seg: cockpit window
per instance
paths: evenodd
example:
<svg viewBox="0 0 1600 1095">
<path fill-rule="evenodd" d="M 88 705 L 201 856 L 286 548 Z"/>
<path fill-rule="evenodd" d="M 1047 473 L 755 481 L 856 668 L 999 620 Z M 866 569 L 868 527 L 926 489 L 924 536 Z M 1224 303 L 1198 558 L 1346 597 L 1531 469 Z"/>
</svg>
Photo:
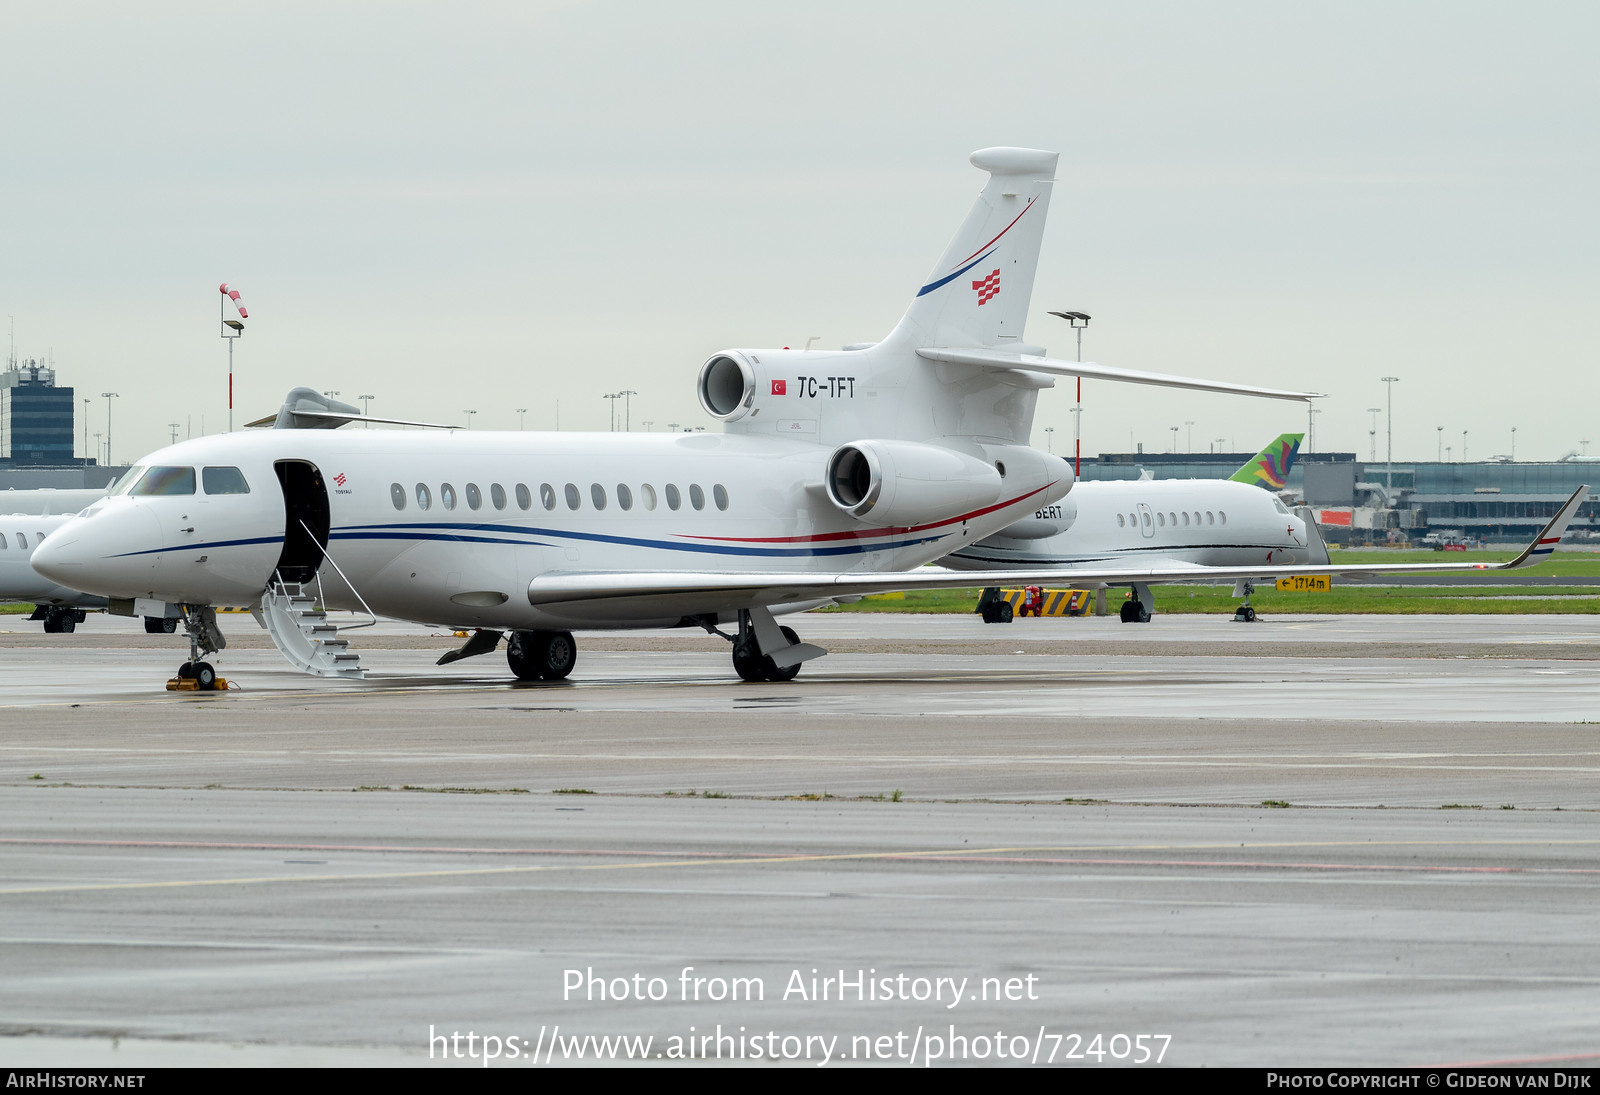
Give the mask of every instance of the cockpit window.
<svg viewBox="0 0 1600 1095">
<path fill-rule="evenodd" d="M 1288 515 L 1289 511 L 1283 502 L 1280 498 L 1274 497 L 1273 500 L 1278 512 L 1282 514 Z"/>
<path fill-rule="evenodd" d="M 194 469 L 189 467 L 158 467 L 151 467 L 132 489 L 131 494 L 137 496 L 160 496 L 193 495 L 196 489 Z"/>
<path fill-rule="evenodd" d="M 133 466 L 109 488 L 108 494 L 113 496 L 127 493 L 134 483 L 138 481 L 146 469 L 145 466 Z"/>
<path fill-rule="evenodd" d="M 248 485 L 239 469 L 235 467 L 204 467 L 202 471 L 202 483 L 205 493 L 209 495 L 240 494 L 250 494 Z"/>
</svg>

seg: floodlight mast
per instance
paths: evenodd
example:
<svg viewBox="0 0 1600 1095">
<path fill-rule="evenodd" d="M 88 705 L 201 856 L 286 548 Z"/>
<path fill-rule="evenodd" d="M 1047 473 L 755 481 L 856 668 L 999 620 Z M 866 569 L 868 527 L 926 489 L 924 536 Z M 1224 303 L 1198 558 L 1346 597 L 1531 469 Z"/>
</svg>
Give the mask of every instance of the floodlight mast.
<svg viewBox="0 0 1600 1095">
<path fill-rule="evenodd" d="M 1074 417 L 1074 477 L 1081 477 L 1081 424 L 1082 402 L 1082 376 L 1076 377 L 1076 401 L 1072 410 Z M 1077 340 L 1077 362 L 1082 362 L 1082 332 L 1087 326 L 1091 318 L 1088 314 L 1074 311 L 1053 311 L 1049 314 L 1065 319 L 1076 332 Z"/>
<path fill-rule="evenodd" d="M 228 345 L 228 429 L 231 434 L 233 427 L 234 393 L 233 350 L 234 340 L 242 336 L 244 327 L 242 320 L 248 318 L 248 312 L 242 304 L 238 291 L 231 289 L 227 282 L 219 285 L 219 326 L 220 336 L 226 340 Z M 226 304 L 231 298 L 238 312 L 239 319 L 231 319 L 226 316 Z"/>
</svg>

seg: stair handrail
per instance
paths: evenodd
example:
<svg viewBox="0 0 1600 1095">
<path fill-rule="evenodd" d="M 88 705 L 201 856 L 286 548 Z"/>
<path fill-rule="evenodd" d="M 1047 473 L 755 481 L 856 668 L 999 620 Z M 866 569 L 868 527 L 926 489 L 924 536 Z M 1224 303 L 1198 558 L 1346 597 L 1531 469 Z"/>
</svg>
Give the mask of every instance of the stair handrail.
<svg viewBox="0 0 1600 1095">
<path fill-rule="evenodd" d="M 353 593 L 371 619 L 364 623 L 350 624 L 340 630 L 357 629 L 375 626 L 379 618 L 328 552 L 326 545 L 322 543 L 321 548 L 325 560 L 332 565 L 349 590 Z M 320 603 L 325 607 L 326 599 L 323 595 L 320 567 L 316 572 L 317 583 Z M 315 540 L 315 536 L 303 520 L 300 520 L 301 527 Z"/>
</svg>

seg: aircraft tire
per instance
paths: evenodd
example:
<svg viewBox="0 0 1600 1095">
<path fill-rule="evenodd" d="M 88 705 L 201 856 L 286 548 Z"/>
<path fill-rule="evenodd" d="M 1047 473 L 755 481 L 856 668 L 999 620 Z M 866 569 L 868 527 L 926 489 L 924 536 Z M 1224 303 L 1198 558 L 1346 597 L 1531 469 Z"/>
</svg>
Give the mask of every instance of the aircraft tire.
<svg viewBox="0 0 1600 1095">
<path fill-rule="evenodd" d="M 533 643 L 536 657 L 540 664 L 542 678 L 548 680 L 560 680 L 569 676 L 576 664 L 576 646 L 574 638 L 570 632 L 534 632 Z"/>
<path fill-rule="evenodd" d="M 766 664 L 768 671 L 767 679 L 774 682 L 784 682 L 794 680 L 798 675 L 803 663 L 796 663 L 788 667 L 778 668 L 769 656 L 762 659 Z M 780 630 L 790 644 L 798 644 L 800 640 L 797 633 L 792 629 L 786 626 L 781 626 Z"/>
<path fill-rule="evenodd" d="M 53 613 L 46 615 L 43 621 L 43 631 L 47 634 L 54 634 L 60 631 L 59 618 Z"/>
<path fill-rule="evenodd" d="M 175 629 L 176 621 L 175 619 L 169 621 L 160 617 L 144 616 L 144 629 L 147 634 L 160 634 L 169 632 Z"/>
<path fill-rule="evenodd" d="M 195 663 L 189 662 L 185 662 L 178 669 L 176 675 L 177 679 L 189 679 L 193 678 L 194 674 Z"/>
<path fill-rule="evenodd" d="M 76 624 L 76 620 L 72 613 L 69 611 L 60 614 L 58 618 L 58 625 L 57 629 L 59 633 L 71 633 L 75 632 Z"/>
<path fill-rule="evenodd" d="M 533 640 L 536 633 L 523 631 L 511 631 L 507 638 L 506 655 L 509 668 L 519 680 L 541 680 L 541 667 L 534 650 Z"/>
<path fill-rule="evenodd" d="M 753 642 L 742 643 L 736 642 L 732 652 L 733 667 L 740 679 L 747 682 L 759 682 L 767 679 L 765 662 L 771 663 L 761 656 Z"/>
<path fill-rule="evenodd" d="M 200 690 L 211 690 L 215 689 L 216 674 L 214 669 L 209 663 L 203 662 L 193 663 L 192 674 Z"/>
<path fill-rule="evenodd" d="M 1014 619 L 1015 611 L 1010 602 L 1002 601 L 997 604 L 995 609 L 996 617 L 996 622 L 1004 624 L 1012 623 Z"/>
</svg>

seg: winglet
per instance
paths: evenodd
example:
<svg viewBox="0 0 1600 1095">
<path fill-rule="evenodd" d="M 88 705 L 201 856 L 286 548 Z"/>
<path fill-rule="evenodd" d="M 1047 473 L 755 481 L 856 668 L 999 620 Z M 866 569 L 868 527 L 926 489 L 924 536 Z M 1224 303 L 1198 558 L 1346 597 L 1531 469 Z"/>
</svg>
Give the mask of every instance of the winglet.
<svg viewBox="0 0 1600 1095">
<path fill-rule="evenodd" d="M 1579 509 L 1588 498 L 1589 485 L 1581 485 L 1528 547 L 1513 560 L 1494 569 L 1514 569 L 1537 564 L 1552 553 Z"/>
</svg>

